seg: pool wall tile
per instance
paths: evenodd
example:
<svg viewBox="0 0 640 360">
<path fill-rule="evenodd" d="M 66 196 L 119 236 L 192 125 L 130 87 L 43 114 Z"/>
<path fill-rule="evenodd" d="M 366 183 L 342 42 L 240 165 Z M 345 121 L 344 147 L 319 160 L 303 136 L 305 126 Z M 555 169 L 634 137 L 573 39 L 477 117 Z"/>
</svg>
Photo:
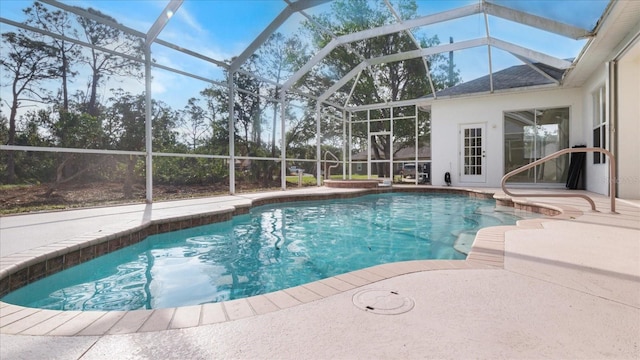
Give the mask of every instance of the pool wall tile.
<svg viewBox="0 0 640 360">
<path fill-rule="evenodd" d="M 64 255 L 64 261 L 63 259 L 64 265 L 64 269 L 66 269 L 79 264 L 81 263 L 81 250 L 76 250 L 74 251 Z"/>
<path fill-rule="evenodd" d="M 9 276 L 3 279 L 3 281 L 0 281 L 0 297 L 3 297 L 11 291 L 10 285 L 11 279 L 10 281 L 11 275 L 9 275 Z"/>
<path fill-rule="evenodd" d="M 258 295 L 260 296 L 255 296 L 247 298 L 247 300 L 252 308 L 256 314 L 264 314 L 278 310 L 279 308 L 266 297 L 263 295 Z"/>
<path fill-rule="evenodd" d="M 255 315 L 252 308 L 246 298 L 241 298 L 243 299 L 239 299 L 227 301 L 224 302 L 223 305 L 230 320 L 235 320 L 248 317 Z"/>
<path fill-rule="evenodd" d="M 104 315 L 100 317 L 83 329 L 77 334 L 84 336 L 91 335 L 95 336 L 99 335 L 103 335 L 107 333 L 126 313 L 126 311 L 111 311 L 107 312 L 104 312 Z"/>
<path fill-rule="evenodd" d="M 204 224 L 201 217 L 194 217 L 192 220 L 192 225 L 195 227 L 199 226 L 204 225 Z"/>
<path fill-rule="evenodd" d="M 241 206 L 236 206 L 233 215 L 236 216 L 234 215 L 239 215 L 248 214 L 250 211 L 251 206 L 249 205 L 239 205 Z"/>
<path fill-rule="evenodd" d="M 108 253 L 109 251 L 109 246 L 108 242 L 102 242 L 98 244 L 97 243 L 95 250 L 95 256 L 98 257 L 99 257 Z"/>
<path fill-rule="evenodd" d="M 34 282 L 42 278 L 47 276 L 46 262 L 39 262 L 35 264 L 34 264 L 29 267 L 29 282 Z"/>
<path fill-rule="evenodd" d="M 16 289 L 27 284 L 28 282 L 28 274 L 29 270 L 28 268 L 24 268 L 19 270 L 11 275 L 10 280 L 10 288 L 12 289 Z"/>
<path fill-rule="evenodd" d="M 223 322 L 227 321 L 228 319 L 223 308 L 222 303 L 208 303 L 202 305 L 201 324 L 205 325 L 206 324 L 211 324 Z"/>
<path fill-rule="evenodd" d="M 165 308 L 153 310 L 150 316 L 146 320 L 142 326 L 138 330 L 138 332 L 146 332 L 159 331 L 168 329 L 172 319 L 173 319 L 176 308 Z"/>
<path fill-rule="evenodd" d="M 117 238 L 108 241 L 108 252 L 112 252 L 122 248 L 122 245 L 121 238 Z"/>
<path fill-rule="evenodd" d="M 81 249 L 81 262 L 85 262 L 91 260 L 96 257 L 95 256 L 96 251 L 96 247 L 97 246 L 94 245 Z"/>
<path fill-rule="evenodd" d="M 129 233 L 125 233 L 127 234 L 122 234 L 119 238 L 121 247 L 123 248 L 129 246 L 133 244 L 132 240 L 131 239 L 131 234 Z"/>
<path fill-rule="evenodd" d="M 187 220 L 182 220 L 180 223 L 180 229 L 187 229 L 191 227 L 192 227 L 192 220 L 190 219 L 185 219 Z"/>
<path fill-rule="evenodd" d="M 172 231 L 171 230 L 171 224 L 169 223 L 162 223 L 158 224 L 158 233 L 163 233 Z"/>
<path fill-rule="evenodd" d="M 64 266 L 64 255 L 61 255 L 47 260 L 46 266 L 47 268 L 47 275 L 55 274 L 56 273 L 62 270 Z"/>
<path fill-rule="evenodd" d="M 137 230 L 131 234 L 130 237 L 131 244 L 135 244 L 139 242 L 144 238 L 141 236 L 142 230 Z"/>
</svg>

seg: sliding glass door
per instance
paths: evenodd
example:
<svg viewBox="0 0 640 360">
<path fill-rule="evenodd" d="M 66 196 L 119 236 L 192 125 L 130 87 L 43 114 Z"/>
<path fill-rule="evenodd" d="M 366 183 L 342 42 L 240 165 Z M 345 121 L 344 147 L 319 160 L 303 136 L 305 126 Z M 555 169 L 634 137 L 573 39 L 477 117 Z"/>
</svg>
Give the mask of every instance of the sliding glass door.
<svg viewBox="0 0 640 360">
<path fill-rule="evenodd" d="M 515 169 L 558 151 L 569 147 L 569 108 L 555 108 L 551 109 L 536 109 L 505 112 L 504 117 L 504 168 L 505 174 Z M 530 169 L 511 178 L 510 182 L 533 183 L 565 183 L 569 164 L 569 154 Z"/>
</svg>

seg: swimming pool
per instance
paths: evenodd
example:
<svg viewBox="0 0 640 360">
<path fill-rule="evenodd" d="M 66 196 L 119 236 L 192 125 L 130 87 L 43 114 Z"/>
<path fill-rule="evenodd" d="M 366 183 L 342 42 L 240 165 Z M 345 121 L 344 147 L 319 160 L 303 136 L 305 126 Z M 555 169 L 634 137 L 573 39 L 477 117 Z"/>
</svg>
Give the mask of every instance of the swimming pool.
<svg viewBox="0 0 640 360">
<path fill-rule="evenodd" d="M 456 241 L 459 249 L 461 240 L 472 238 L 476 231 L 483 227 L 513 223 L 520 217 L 504 212 L 494 212 L 495 202 L 458 195 L 443 195 L 408 193 L 388 193 L 341 200 L 288 203 L 253 208 L 249 215 L 237 216 L 231 221 L 151 236 L 141 242 L 53 275 L 8 294 L 2 301 L 19 305 L 59 310 L 127 310 L 174 307 L 229 300 L 270 292 L 383 263 L 421 259 L 463 259 L 465 255 L 455 249 Z"/>
</svg>

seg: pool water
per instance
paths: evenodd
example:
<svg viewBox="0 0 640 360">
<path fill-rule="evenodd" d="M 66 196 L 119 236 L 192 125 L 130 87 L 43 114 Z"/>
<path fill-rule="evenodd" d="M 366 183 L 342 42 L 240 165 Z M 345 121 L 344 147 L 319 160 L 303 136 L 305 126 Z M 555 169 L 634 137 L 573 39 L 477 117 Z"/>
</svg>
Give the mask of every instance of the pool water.
<svg viewBox="0 0 640 360">
<path fill-rule="evenodd" d="M 254 208 L 249 214 L 236 217 L 231 221 L 151 236 L 139 243 L 60 272 L 19 289 L 4 297 L 2 301 L 24 306 L 60 310 L 126 310 L 168 308 L 237 299 L 284 289 L 379 264 L 418 259 L 464 259 L 476 232 L 483 227 L 513 224 L 521 217 L 510 208 L 497 211 L 494 201 L 470 198 L 466 196 L 410 193 L 385 193 L 351 199 L 285 203 Z"/>
</svg>

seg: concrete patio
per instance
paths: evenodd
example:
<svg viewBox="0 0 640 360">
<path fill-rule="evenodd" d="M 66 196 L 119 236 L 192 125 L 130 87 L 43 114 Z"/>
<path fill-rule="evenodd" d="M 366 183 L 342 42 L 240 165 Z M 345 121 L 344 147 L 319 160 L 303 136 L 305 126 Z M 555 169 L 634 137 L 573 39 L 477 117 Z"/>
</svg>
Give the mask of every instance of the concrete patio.
<svg viewBox="0 0 640 360">
<path fill-rule="evenodd" d="M 528 204 L 541 203 L 563 211 L 559 216 L 522 221 L 516 226 L 483 229 L 479 232 L 470 255 L 466 261 L 420 261 L 392 264 L 363 270 L 265 296 L 200 306 L 165 310 L 102 313 L 58 312 L 24 308 L 4 303 L 0 305 L 0 359 L 213 359 L 412 359 L 416 358 L 603 359 L 640 359 L 640 205 L 638 201 L 616 200 L 617 215 L 608 212 L 609 198 L 590 193 L 601 212 L 591 212 L 585 200 L 572 198 L 536 198 L 521 200 Z M 320 187 L 282 192 L 237 195 L 202 199 L 0 217 L 0 266 L 3 271 L 25 256 L 34 256 L 35 249 L 70 246 L 71 240 L 138 226 L 149 221 L 245 206 L 264 196 L 355 191 Z M 384 315 L 362 310 L 354 299 L 365 290 L 392 291 L 414 306 L 399 315 Z M 494 192 L 500 197 L 498 189 L 477 189 Z"/>
</svg>

